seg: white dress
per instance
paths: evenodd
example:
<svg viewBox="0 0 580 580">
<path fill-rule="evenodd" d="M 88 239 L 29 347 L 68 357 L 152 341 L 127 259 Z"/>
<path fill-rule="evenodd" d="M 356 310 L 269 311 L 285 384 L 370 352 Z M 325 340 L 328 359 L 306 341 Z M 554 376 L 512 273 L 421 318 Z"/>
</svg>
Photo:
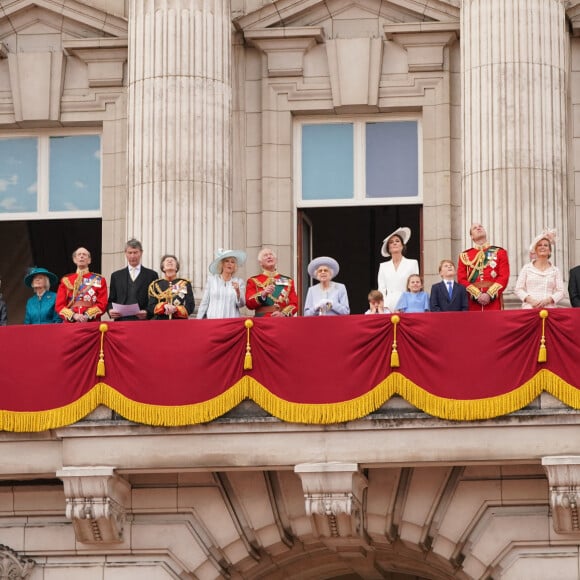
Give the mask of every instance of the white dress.
<svg viewBox="0 0 580 580">
<path fill-rule="evenodd" d="M 239 278 L 233 278 L 229 281 L 223 280 L 220 275 L 211 275 L 208 279 L 197 315 L 198 319 L 205 318 L 218 319 L 240 317 L 241 315 L 239 309 L 245 305 L 245 282 Z M 231 283 L 236 281 L 239 285 L 240 294 L 239 299 Z"/>
<path fill-rule="evenodd" d="M 415 274 L 419 274 L 419 268 L 417 260 L 409 259 L 403 257 L 396 270 L 391 260 L 387 261 L 380 264 L 378 275 L 378 289 L 382 292 L 385 299 L 383 305 L 392 312 L 395 311 L 399 300 L 403 292 L 407 291 L 407 282 L 410 275 Z"/>
</svg>

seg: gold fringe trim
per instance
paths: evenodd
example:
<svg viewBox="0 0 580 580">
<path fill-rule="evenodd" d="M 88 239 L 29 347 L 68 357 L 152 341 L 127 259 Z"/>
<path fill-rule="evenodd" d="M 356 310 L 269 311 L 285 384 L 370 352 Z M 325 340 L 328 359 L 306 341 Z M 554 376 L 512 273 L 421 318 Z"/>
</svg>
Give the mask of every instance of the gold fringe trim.
<svg viewBox="0 0 580 580">
<path fill-rule="evenodd" d="M 99 382 L 85 395 L 69 405 L 44 411 L 32 412 L 0 411 L 0 430 L 16 432 L 38 432 L 74 424 L 90 413 L 100 405 L 104 405 L 131 421 L 148 425 L 173 427 L 203 423 L 214 420 L 228 412 L 248 397 L 275 417 L 288 422 L 312 424 L 329 424 L 350 421 L 363 417 L 377 410 L 393 395 L 398 394 L 414 406 L 434 417 L 448 420 L 465 421 L 489 419 L 508 414 L 523 408 L 545 391 L 573 409 L 580 409 L 580 390 L 546 369 L 542 369 L 531 379 L 513 391 L 494 397 L 470 400 L 462 400 L 443 398 L 429 393 L 399 373 L 394 372 L 370 391 L 354 399 L 337 403 L 317 404 L 305 404 L 286 401 L 273 394 L 251 377 L 245 376 L 221 395 L 200 403 L 176 406 L 154 405 L 137 402 L 129 399 L 105 383 Z"/>
<path fill-rule="evenodd" d="M 394 395 L 398 394 L 411 404 L 430 415 L 444 420 L 467 421 L 489 419 L 515 412 L 528 405 L 544 391 L 549 393 L 562 402 L 575 409 L 580 409 L 580 389 L 569 384 L 550 371 L 542 369 L 533 378 L 514 390 L 499 396 L 480 399 L 462 400 L 439 397 L 426 391 L 399 373 L 394 372 L 372 390 L 357 398 L 339 403 L 319 404 L 305 404 L 288 402 L 274 395 L 253 379 L 250 397 L 261 407 L 279 419 L 289 422 L 313 424 L 329 424 L 349 421 L 361 418 L 375 411 Z"/>
</svg>

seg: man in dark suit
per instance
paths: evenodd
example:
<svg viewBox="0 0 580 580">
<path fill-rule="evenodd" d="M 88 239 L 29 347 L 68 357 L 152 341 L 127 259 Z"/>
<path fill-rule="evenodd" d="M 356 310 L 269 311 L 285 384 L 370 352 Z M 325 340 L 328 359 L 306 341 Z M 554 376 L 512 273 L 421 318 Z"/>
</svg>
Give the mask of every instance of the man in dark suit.
<svg viewBox="0 0 580 580">
<path fill-rule="evenodd" d="M 469 307 L 468 304 L 468 296 L 465 287 L 455 281 L 455 264 L 450 260 L 442 260 L 439 267 L 439 272 L 442 278 L 442 281 L 433 285 L 431 289 L 430 298 L 430 311 L 467 311 Z"/>
<path fill-rule="evenodd" d="M 571 306 L 576 307 L 580 307 L 580 266 L 575 266 L 570 270 L 569 275 L 568 289 Z"/>
<path fill-rule="evenodd" d="M 128 266 L 112 273 L 111 277 L 107 310 L 112 320 L 144 320 L 150 317 L 147 311 L 148 299 L 148 289 L 150 284 L 159 278 L 158 273 L 141 265 L 143 250 L 142 245 L 137 239 L 131 239 L 126 243 L 125 250 Z M 117 311 L 113 309 L 113 303 L 123 305 L 139 304 L 139 312 L 133 316 L 123 316 Z"/>
</svg>

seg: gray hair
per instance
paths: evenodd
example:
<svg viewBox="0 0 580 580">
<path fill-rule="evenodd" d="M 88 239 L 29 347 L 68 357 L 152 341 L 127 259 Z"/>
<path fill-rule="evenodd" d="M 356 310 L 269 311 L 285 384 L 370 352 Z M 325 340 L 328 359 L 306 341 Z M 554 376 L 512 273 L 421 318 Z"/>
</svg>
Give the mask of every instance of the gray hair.
<svg viewBox="0 0 580 580">
<path fill-rule="evenodd" d="M 130 248 L 139 250 L 139 251 L 143 252 L 143 248 L 141 243 L 138 239 L 133 238 L 129 240 L 128 240 L 125 245 L 125 251 Z"/>
</svg>

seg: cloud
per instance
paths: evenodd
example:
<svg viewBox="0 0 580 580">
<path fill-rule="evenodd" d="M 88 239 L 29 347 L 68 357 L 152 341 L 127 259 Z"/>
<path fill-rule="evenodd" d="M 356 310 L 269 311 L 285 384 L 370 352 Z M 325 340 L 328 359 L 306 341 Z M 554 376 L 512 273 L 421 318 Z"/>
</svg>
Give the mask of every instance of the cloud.
<svg viewBox="0 0 580 580">
<path fill-rule="evenodd" d="M 13 197 L 7 197 L 0 200 L 0 210 L 7 212 L 24 211 L 25 208 L 18 204 L 18 200 Z"/>
<path fill-rule="evenodd" d="M 95 154 L 93 154 L 96 159 L 101 159 L 101 153 L 100 149 L 97 150 L 93 153 Z"/>
<path fill-rule="evenodd" d="M 27 192 L 31 194 L 35 194 L 37 191 L 37 182 L 33 182 L 26 190 Z"/>
<path fill-rule="evenodd" d="M 77 180 L 73 182 L 73 184 L 74 186 L 79 189 L 86 189 L 87 186 L 83 181 Z"/>
<path fill-rule="evenodd" d="M 0 192 L 6 191 L 7 190 L 9 186 L 13 186 L 18 184 L 18 176 L 19 175 L 15 174 L 13 175 L 7 179 L 0 178 Z"/>
<path fill-rule="evenodd" d="M 64 206 L 67 211 L 76 211 L 80 209 L 74 204 L 70 202 L 66 202 L 65 201 Z"/>
</svg>

